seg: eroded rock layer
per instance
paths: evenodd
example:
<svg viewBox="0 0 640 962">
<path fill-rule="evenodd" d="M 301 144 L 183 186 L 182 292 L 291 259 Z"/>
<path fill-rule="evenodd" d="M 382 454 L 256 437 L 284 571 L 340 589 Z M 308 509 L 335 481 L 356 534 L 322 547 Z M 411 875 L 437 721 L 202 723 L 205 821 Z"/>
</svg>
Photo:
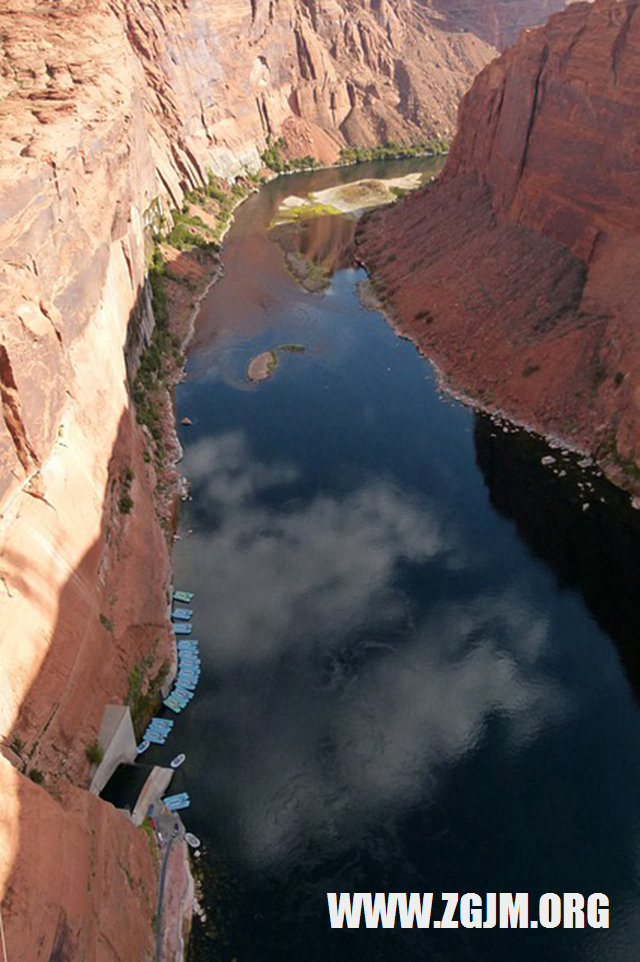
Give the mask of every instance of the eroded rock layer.
<svg viewBox="0 0 640 962">
<path fill-rule="evenodd" d="M 597 0 L 594 5 L 576 4 L 551 19 L 546 27 L 526 33 L 515 46 L 484 70 L 460 106 L 459 131 L 440 182 L 367 221 L 360 238 L 360 251 L 381 285 L 400 325 L 462 391 L 548 433 L 557 434 L 597 454 L 613 477 L 637 488 L 640 459 L 640 351 L 638 318 L 640 238 L 640 12 L 638 0 Z"/>
<path fill-rule="evenodd" d="M 169 565 L 166 543 L 154 513 L 155 469 L 147 450 L 148 438 L 132 412 L 128 384 L 135 358 L 124 356 L 127 346 L 142 344 L 153 326 L 146 277 L 149 229 L 181 202 L 186 189 L 205 180 L 207 168 L 227 177 L 258 163 L 268 138 L 284 133 L 293 153 L 333 160 L 342 144 L 364 144 L 452 130 L 456 102 L 475 73 L 516 28 L 547 13 L 543 0 L 486 3 L 396 0 L 189 0 L 7 0 L 0 10 L 0 531 L 0 735 L 16 768 L 1 759 L 4 815 L 0 829 L 0 890 L 10 958 L 20 960 L 59 958 L 142 960 L 151 952 L 149 873 L 146 836 L 123 828 L 121 816 L 72 786 L 89 783 L 86 748 L 95 738 L 105 703 L 121 700 L 143 657 L 154 672 L 170 654 L 166 611 Z M 138 910 L 115 917 L 115 911 L 131 898 Z M 35 777 L 44 777 L 45 789 L 31 784 L 19 764 Z M 34 827 L 46 824 L 51 849 Z"/>
</svg>

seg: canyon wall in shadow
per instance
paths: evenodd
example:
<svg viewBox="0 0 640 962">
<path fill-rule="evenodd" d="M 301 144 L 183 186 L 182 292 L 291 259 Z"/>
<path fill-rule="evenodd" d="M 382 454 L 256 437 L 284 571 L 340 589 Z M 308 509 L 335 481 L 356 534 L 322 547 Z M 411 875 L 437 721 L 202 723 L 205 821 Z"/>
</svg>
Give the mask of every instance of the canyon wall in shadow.
<svg viewBox="0 0 640 962">
<path fill-rule="evenodd" d="M 640 105 L 640 14 L 638 0 L 598 0 L 593 4 L 575 4 L 551 18 L 545 27 L 525 33 L 514 46 L 485 69 L 461 104 L 458 133 L 440 182 L 387 211 L 370 216 L 360 235 L 360 255 L 371 268 L 399 325 L 435 361 L 452 384 L 490 410 L 503 410 L 520 422 L 564 438 L 597 455 L 612 479 L 640 490 L 640 353 L 636 307 L 640 293 L 637 265 L 640 252 L 638 153 Z"/>
</svg>

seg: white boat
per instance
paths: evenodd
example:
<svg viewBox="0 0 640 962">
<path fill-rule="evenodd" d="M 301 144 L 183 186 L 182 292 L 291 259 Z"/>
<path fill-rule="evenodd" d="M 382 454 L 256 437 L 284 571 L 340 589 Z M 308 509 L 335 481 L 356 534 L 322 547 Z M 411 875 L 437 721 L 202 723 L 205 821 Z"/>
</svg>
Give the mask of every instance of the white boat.
<svg viewBox="0 0 640 962">
<path fill-rule="evenodd" d="M 171 768 L 176 769 L 182 765 L 186 758 L 186 755 L 183 753 L 178 754 L 170 763 Z"/>
<path fill-rule="evenodd" d="M 200 847 L 200 840 L 196 836 L 189 832 L 185 833 L 185 840 L 190 847 L 196 849 Z"/>
</svg>

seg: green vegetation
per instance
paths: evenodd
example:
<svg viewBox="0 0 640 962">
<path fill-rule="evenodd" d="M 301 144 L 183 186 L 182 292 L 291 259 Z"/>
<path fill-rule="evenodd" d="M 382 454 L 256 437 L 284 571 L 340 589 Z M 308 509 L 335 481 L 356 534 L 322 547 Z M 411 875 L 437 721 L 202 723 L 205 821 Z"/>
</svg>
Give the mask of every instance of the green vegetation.
<svg viewBox="0 0 640 962">
<path fill-rule="evenodd" d="M 188 216 L 188 204 L 183 205 L 183 210 L 177 215 L 181 226 L 178 239 L 189 226 L 198 228 L 205 233 L 210 240 L 206 241 L 200 236 L 200 242 L 193 241 L 191 246 L 196 245 L 207 249 L 213 245 L 215 250 L 220 243 L 237 204 L 249 194 L 251 189 L 241 183 L 235 183 L 228 188 L 212 171 L 207 170 L 207 183 L 192 190 L 185 197 L 185 201 L 201 205 L 210 213 L 214 215 L 216 220 L 216 229 L 209 227 L 198 215 Z M 257 175 L 248 173 L 246 178 L 253 186 L 260 186 L 264 181 Z M 167 242 L 173 244 L 171 231 L 166 238 Z M 214 201 L 216 206 L 213 210 L 206 201 Z M 176 217 L 174 212 L 174 223 Z"/>
<path fill-rule="evenodd" d="M 340 161 L 344 164 L 356 164 L 371 161 L 397 159 L 427 155 L 436 156 L 448 153 L 449 146 L 447 142 L 437 137 L 430 138 L 421 138 L 409 143 L 390 141 L 385 144 L 372 147 L 357 147 L 343 148 L 340 152 Z"/>
<path fill-rule="evenodd" d="M 100 623 L 109 633 L 113 632 L 113 624 L 111 620 L 107 616 L 100 612 L 99 619 Z"/>
<path fill-rule="evenodd" d="M 150 852 L 155 864 L 158 860 L 159 853 L 154 830 L 150 821 L 147 817 L 139 827 L 143 833 L 147 836 Z"/>
<path fill-rule="evenodd" d="M 173 226 L 164 239 L 168 244 L 181 251 L 195 247 L 209 249 L 216 238 L 215 232 L 198 216 L 189 214 L 189 205 L 185 203 L 182 209 L 174 211 L 172 215 Z M 192 230 L 191 227 L 197 227 L 197 231 Z"/>
<path fill-rule="evenodd" d="M 161 695 L 161 689 L 168 672 L 169 667 L 167 663 L 163 663 L 158 671 L 154 676 L 150 677 L 148 673 L 154 661 L 157 641 L 151 652 L 135 664 L 128 677 L 128 689 L 124 701 L 130 708 L 136 737 L 140 738 L 159 703 Z"/>
<path fill-rule="evenodd" d="M 279 138 L 268 145 L 267 149 L 261 154 L 261 158 L 266 167 L 279 174 L 296 171 L 311 170 L 317 167 L 318 163 L 316 159 L 310 155 L 300 158 L 291 159 L 287 161 L 283 157 L 282 152 L 286 145 L 283 138 Z"/>
<path fill-rule="evenodd" d="M 118 508 L 121 514 L 129 514 L 133 508 L 134 504 L 130 491 L 134 476 L 133 470 L 129 467 L 126 467 L 120 479 L 120 496 L 118 500 Z"/>
<path fill-rule="evenodd" d="M 31 768 L 27 776 L 35 783 L 40 785 L 44 783 L 44 775 L 40 770 L 36 768 Z"/>
<path fill-rule="evenodd" d="M 157 466 L 161 469 L 164 461 L 163 432 L 161 423 L 163 395 L 176 365 L 182 366 L 181 339 L 171 333 L 165 281 L 168 271 L 160 248 L 164 242 L 180 251 L 197 250 L 204 254 L 217 252 L 224 233 L 231 219 L 234 208 L 251 190 L 247 185 L 237 183 L 229 187 L 217 178 L 212 171 L 207 171 L 207 183 L 187 193 L 182 209 L 171 211 L 171 228 L 166 231 L 166 218 L 151 205 L 149 216 L 152 220 L 153 243 L 148 272 L 148 279 L 151 291 L 155 325 L 150 342 L 141 356 L 132 391 L 138 422 L 146 426 L 153 440 Z M 118 504 L 121 513 L 129 513 L 133 505 L 128 488 L 122 491 Z M 190 203 L 198 204 L 215 219 L 215 227 L 193 212 Z M 251 183 L 262 183 L 254 174 L 248 178 Z M 145 451 L 145 461 L 151 461 L 151 455 Z M 179 282 L 190 283 L 179 278 L 172 278 Z"/>
<path fill-rule="evenodd" d="M 293 343 L 285 344 L 279 346 L 276 350 L 283 351 L 291 353 L 304 353 L 306 350 L 306 346 Z"/>
<path fill-rule="evenodd" d="M 103 750 L 97 739 L 85 747 L 85 754 L 88 761 L 92 764 L 99 765 L 103 758 Z"/>
<path fill-rule="evenodd" d="M 170 367 L 169 361 L 181 347 L 180 339 L 169 332 L 169 319 L 167 299 L 163 284 L 165 272 L 164 260 L 157 246 L 153 253 L 148 275 L 152 296 L 152 302 L 155 320 L 155 327 L 149 344 L 141 357 L 132 392 L 138 422 L 146 426 L 157 446 L 162 438 L 161 415 L 158 393 L 167 383 Z M 126 489 L 120 499 L 120 510 L 127 514 L 126 507 L 131 499 Z"/>
<path fill-rule="evenodd" d="M 278 210 L 273 223 L 276 225 L 282 224 L 293 223 L 302 219 L 324 216 L 331 216 L 343 214 L 338 208 L 325 204 L 317 202 L 308 201 L 300 204 L 294 207 L 287 207 L 281 206 Z"/>
</svg>

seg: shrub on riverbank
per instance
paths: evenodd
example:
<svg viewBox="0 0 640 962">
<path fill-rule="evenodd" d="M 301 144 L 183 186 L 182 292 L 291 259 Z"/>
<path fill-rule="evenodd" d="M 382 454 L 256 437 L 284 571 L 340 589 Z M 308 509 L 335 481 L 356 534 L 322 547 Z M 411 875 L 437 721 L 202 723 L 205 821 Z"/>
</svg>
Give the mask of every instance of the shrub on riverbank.
<svg viewBox="0 0 640 962">
<path fill-rule="evenodd" d="M 403 143 L 391 141 L 385 144 L 371 147 L 351 147 L 340 149 L 340 161 L 345 164 L 354 164 L 381 160 L 400 159 L 427 155 L 436 156 L 448 153 L 449 146 L 447 142 L 436 137 L 418 139 L 410 143 Z"/>
<path fill-rule="evenodd" d="M 295 158 L 286 160 L 283 155 L 283 151 L 286 147 L 285 140 L 281 137 L 268 145 L 265 151 L 261 154 L 261 158 L 266 167 L 279 174 L 293 171 L 312 170 L 318 166 L 318 162 L 313 156 L 309 155 L 302 158 Z"/>
</svg>

